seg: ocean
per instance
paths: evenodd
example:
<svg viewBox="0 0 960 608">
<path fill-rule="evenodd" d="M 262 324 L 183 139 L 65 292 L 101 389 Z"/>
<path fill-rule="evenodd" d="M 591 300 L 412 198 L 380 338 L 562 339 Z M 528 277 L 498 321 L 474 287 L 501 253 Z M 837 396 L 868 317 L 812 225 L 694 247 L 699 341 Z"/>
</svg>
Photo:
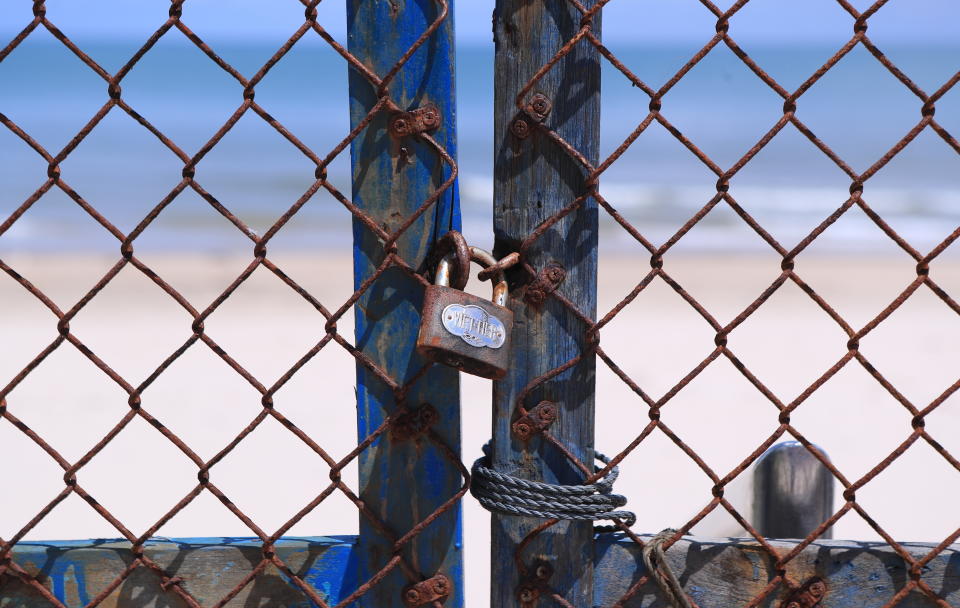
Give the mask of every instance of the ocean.
<svg viewBox="0 0 960 608">
<path fill-rule="evenodd" d="M 866 170 L 919 121 L 922 102 L 865 50 L 859 46 L 798 100 L 797 116 L 856 171 Z M 662 114 L 723 168 L 731 167 L 782 115 L 782 100 L 722 44 L 664 96 Z M 181 161 L 116 107 L 61 165 L 64 180 L 124 232 L 131 230 L 180 180 Z M 851 179 L 790 124 L 731 180 L 730 194 L 788 250 L 846 200 Z M 188 153 L 195 153 L 241 104 L 242 87 L 193 46 L 176 36 L 163 38 L 123 80 L 123 98 Z M 107 100 L 106 84 L 45 31 L 38 33 L 0 64 L 0 110 L 55 155 Z M 312 163 L 251 111 L 198 166 L 196 176 L 204 188 L 258 231 L 266 230 L 313 182 Z M 662 243 L 715 194 L 716 176 L 661 126 L 654 123 L 601 179 L 601 191 L 651 242 Z M 928 128 L 887 166 L 865 183 L 864 200 L 918 249 L 929 251 L 960 225 L 960 156 Z M 256 88 L 256 101 L 322 156 L 347 133 L 347 66 L 342 59 L 322 43 L 308 40 L 297 45 Z M 465 230 L 476 243 L 491 244 L 493 51 L 490 45 L 458 47 L 458 112 L 460 183 Z M 64 194 L 53 189 L 0 237 L 0 251 L 116 251 L 119 243 Z M 135 241 L 138 248 L 217 252 L 248 251 L 250 242 L 195 194 L 187 190 Z M 347 246 L 350 214 L 331 196 L 321 192 L 277 236 L 271 246 L 302 249 Z M 650 99 L 607 63 L 603 67 L 601 154 L 609 155 L 645 116 Z M 5 128 L 0 131 L 0 213 L 5 219 L 46 180 L 46 162 Z M 719 205 L 679 242 L 675 251 L 767 251 L 771 250 L 728 206 Z M 932 94 L 960 68 L 960 47 L 904 46 L 883 49 L 919 87 Z M 762 46 L 745 50 L 787 89 L 794 89 L 832 54 L 830 46 Z M 864 213 L 855 208 L 818 238 L 811 251 L 886 252 L 898 248 Z M 647 84 L 659 88 L 695 51 L 695 45 L 612 48 Z M 212 43 L 215 49 L 244 75 L 252 75 L 276 49 L 265 44 Z M 136 42 L 78 41 L 108 71 L 117 70 L 137 47 Z M 937 102 L 936 119 L 950 132 L 960 135 L 960 90 L 953 90 Z M 639 245 L 604 215 L 600 240 L 607 250 L 635 251 Z M 349 194 L 349 153 L 345 151 L 329 169 L 333 184 Z"/>
</svg>

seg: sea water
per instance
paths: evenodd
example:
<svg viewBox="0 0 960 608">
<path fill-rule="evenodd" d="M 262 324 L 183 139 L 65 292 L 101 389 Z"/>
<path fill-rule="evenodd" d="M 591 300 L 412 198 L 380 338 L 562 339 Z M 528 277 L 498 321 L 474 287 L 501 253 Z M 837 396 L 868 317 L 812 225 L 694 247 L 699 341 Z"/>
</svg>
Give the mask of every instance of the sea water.
<svg viewBox="0 0 960 608">
<path fill-rule="evenodd" d="M 847 165 L 841 167 L 790 124 L 729 180 L 731 197 L 788 251 L 847 200 L 854 175 L 868 170 L 921 120 L 922 101 L 862 47 L 857 47 L 798 99 L 796 116 Z M 666 241 L 716 195 L 717 171 L 727 172 L 783 117 L 783 99 L 722 44 L 662 96 L 662 116 L 711 159 L 709 167 L 657 121 L 650 125 L 600 179 L 602 195 L 656 246 Z M 156 137 L 116 107 L 60 164 L 64 181 L 124 234 L 134 229 L 181 180 L 183 162 Z M 199 153 L 242 103 L 243 85 L 179 35 L 164 37 L 122 80 L 122 99 L 189 156 Z M 49 34 L 38 32 L 0 64 L 0 110 L 55 157 L 108 100 L 107 83 Z M 315 181 L 312 161 L 250 110 L 196 166 L 196 181 L 217 201 L 262 235 Z M 921 252 L 933 248 L 960 225 L 960 154 L 927 127 L 896 158 L 865 181 L 863 200 Z M 322 158 L 348 133 L 347 64 L 323 42 L 304 39 L 257 84 L 255 101 Z M 465 230 L 483 244 L 490 242 L 494 155 L 492 45 L 457 48 L 460 189 Z M 0 238 L 0 250 L 117 250 L 120 242 L 56 187 L 39 199 Z M 136 247 L 212 251 L 248 251 L 252 243 L 206 201 L 188 189 L 169 204 L 135 242 Z M 321 190 L 275 237 L 272 247 L 312 248 L 348 245 L 350 241 L 350 212 L 331 195 Z M 649 113 L 650 98 L 607 62 L 603 62 L 601 157 L 611 154 Z M 47 161 L 7 128 L 0 129 L 0 216 L 8 218 L 47 180 Z M 682 238 L 676 250 L 769 251 L 771 247 L 723 200 Z M 960 68 L 960 47 L 912 45 L 883 49 L 918 87 L 931 95 Z M 829 46 L 766 46 L 746 48 L 753 60 L 788 91 L 796 90 L 836 49 Z M 613 48 L 625 64 L 652 89 L 660 89 L 696 52 L 696 45 Z M 865 213 L 855 207 L 822 234 L 815 247 L 819 250 L 882 251 L 898 247 Z M 277 50 L 267 44 L 213 43 L 216 52 L 249 79 Z M 89 41 L 80 44 L 108 73 L 119 70 L 137 48 L 137 43 Z M 960 90 L 952 90 L 938 100 L 935 118 L 949 132 L 960 135 Z M 632 251 L 640 247 L 629 234 L 601 212 L 602 243 L 613 250 Z M 330 182 L 350 197 L 349 148 L 329 165 Z"/>
</svg>

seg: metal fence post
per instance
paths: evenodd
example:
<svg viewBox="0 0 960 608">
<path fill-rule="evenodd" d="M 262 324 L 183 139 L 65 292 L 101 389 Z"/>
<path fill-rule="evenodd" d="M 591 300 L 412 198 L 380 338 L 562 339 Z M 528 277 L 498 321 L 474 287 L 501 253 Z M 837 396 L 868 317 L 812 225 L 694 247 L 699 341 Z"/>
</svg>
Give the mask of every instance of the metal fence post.
<svg viewBox="0 0 960 608">
<path fill-rule="evenodd" d="M 444 605 L 452 608 L 463 605 L 461 508 L 458 501 L 401 547 L 394 543 L 463 491 L 464 479 L 458 466 L 430 441 L 404 439 L 383 431 L 359 456 L 360 499 L 389 530 L 389 535 L 361 515 L 359 545 L 358 584 L 377 578 L 388 564 L 395 566 L 358 602 L 366 608 L 404 607 L 404 588 L 418 578 L 444 574 L 454 585 Z M 429 404 L 440 414 L 431 428 L 456 455 L 460 454 L 459 382 L 456 370 L 434 365 L 423 377 L 416 377 L 425 363 L 413 350 L 419 327 L 423 285 L 395 265 L 374 281 L 355 306 L 357 348 L 407 391 L 404 404 L 386 383 L 362 363 L 357 366 L 358 429 L 360 442 L 377 433 L 401 405 L 413 409 Z M 434 104 L 442 124 L 431 135 L 450 156 L 456 159 L 454 93 L 453 0 L 394 0 L 390 2 L 347 0 L 349 50 L 378 77 L 385 78 L 405 54 L 434 23 L 439 26 L 400 68 L 387 87 L 388 98 L 404 112 Z M 380 111 L 352 143 L 353 202 L 388 232 L 396 231 L 450 176 L 452 169 L 430 145 L 416 136 L 397 137 L 388 133 L 390 111 Z M 397 255 L 416 269 L 435 240 L 448 230 L 461 228 L 455 183 L 397 241 Z M 357 288 L 377 271 L 389 254 L 380 238 L 358 219 L 354 220 L 355 284 Z M 361 123 L 383 94 L 354 68 L 350 74 L 351 127 Z"/>
<path fill-rule="evenodd" d="M 799 442 L 791 441 L 778 444 L 769 449 L 758 461 L 754 473 L 753 509 L 755 526 L 762 535 L 771 538 L 804 538 L 813 532 L 833 514 L 834 478 L 828 469 Z M 818 537 L 824 539 L 832 539 L 832 529 L 828 529 Z"/>
<path fill-rule="evenodd" d="M 585 168 L 536 123 L 540 119 L 595 166 L 599 153 L 599 65 L 597 49 L 583 39 L 531 86 L 527 84 L 581 29 L 581 14 L 573 3 L 497 0 L 494 19 L 495 57 L 495 169 L 494 202 L 495 254 L 499 257 L 520 250 L 523 263 L 509 272 L 515 318 L 511 367 L 506 378 L 494 384 L 492 467 L 512 475 L 553 483 L 579 484 L 585 477 L 557 447 L 540 436 L 524 441 L 511 434 L 519 399 L 527 409 L 546 399 L 557 404 L 557 417 L 548 432 L 588 468 L 593 463 L 595 362 L 585 338 L 587 325 L 559 299 L 540 290 L 532 295 L 525 285 L 554 263 L 567 273 L 556 293 L 586 316 L 596 318 L 597 208 L 591 197 L 543 233 L 524 243 L 535 229 L 588 191 Z M 530 605 L 530 592 L 520 601 L 522 585 L 539 575 L 548 575 L 543 593 L 555 593 L 574 606 L 593 606 L 593 531 L 591 522 L 562 522 L 533 535 L 528 543 L 520 544 L 544 519 L 492 515 L 492 564 L 491 605 L 499 607 Z M 569 363 L 569 367 L 551 378 L 540 377 Z M 524 114 L 520 107 L 537 99 L 540 103 Z M 592 30 L 599 37 L 599 21 L 596 17 Z"/>
</svg>

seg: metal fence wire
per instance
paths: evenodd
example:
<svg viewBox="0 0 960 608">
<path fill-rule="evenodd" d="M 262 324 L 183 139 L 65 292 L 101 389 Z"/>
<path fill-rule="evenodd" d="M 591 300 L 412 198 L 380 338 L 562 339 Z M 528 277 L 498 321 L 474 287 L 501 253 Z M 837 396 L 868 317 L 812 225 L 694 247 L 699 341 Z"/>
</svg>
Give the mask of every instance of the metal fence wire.
<svg viewBox="0 0 960 608">
<path fill-rule="evenodd" d="M 118 240 L 121 256 L 106 274 L 67 311 L 58 307 L 50 297 L 1 259 L 0 268 L 43 304 L 56 317 L 57 337 L 0 389 L 0 417 L 16 427 L 63 468 L 64 488 L 11 538 L 0 539 L 0 592 L 5 582 L 17 579 L 40 593 L 52 606 L 65 607 L 41 581 L 13 560 L 13 547 L 70 494 L 77 494 L 130 543 L 133 559 L 86 606 L 98 606 L 139 568 L 154 572 L 162 590 L 190 606 L 201 606 L 189 591 L 189 580 L 173 576 L 144 553 L 144 544 L 165 524 L 204 492 L 210 492 L 262 542 L 262 558 L 241 582 L 213 605 L 223 607 L 273 565 L 316 606 L 329 607 L 328 602 L 275 552 L 274 545 L 281 536 L 336 491 L 346 496 L 363 516 L 394 548 L 378 570 L 336 605 L 346 606 L 366 594 L 392 571 L 399 568 L 412 584 L 435 574 L 418 572 L 407 554 L 411 542 L 443 513 L 453 508 L 466 491 L 469 475 L 456 453 L 431 429 L 425 433 L 451 468 L 463 475 L 463 487 L 433 512 L 424 517 L 409 530 L 392 530 L 377 514 L 378 504 L 366 504 L 341 479 L 340 472 L 408 413 L 407 392 L 425 373 L 431 363 L 408 379 L 396 379 L 337 332 L 337 324 L 379 277 L 397 268 L 426 286 L 427 282 L 398 252 L 397 240 L 451 188 L 457 173 L 455 159 L 427 133 L 417 134 L 432 149 L 449 177 L 390 233 L 380 219 L 367 214 L 328 181 L 326 168 L 379 116 L 402 110 L 391 96 L 391 84 L 416 51 L 431 39 L 450 16 L 446 0 L 431 0 L 436 17 L 385 74 L 375 74 L 331 36 L 317 19 L 318 0 L 300 0 L 305 9 L 305 21 L 251 78 L 243 75 L 191 30 L 183 18 L 184 0 L 171 0 L 168 18 L 116 73 L 110 73 L 66 35 L 47 16 L 45 0 L 33 0 L 33 20 L 0 53 L 0 63 L 35 32 L 45 29 L 105 82 L 109 98 L 61 151 L 49 151 L 10 118 L 0 113 L 0 122 L 48 163 L 46 180 L 0 226 L 0 236 L 10 230 L 44 195 L 56 188 L 63 192 Z M 123 112 L 148 131 L 183 163 L 182 179 L 128 234 L 121 231 L 61 175 L 61 164 L 110 112 Z M 189 155 L 123 98 L 122 81 L 162 37 L 182 35 L 241 86 L 242 98 L 234 113 L 194 155 Z M 323 155 L 313 151 L 255 101 L 256 86 L 293 47 L 307 36 L 317 36 L 331 46 L 376 92 L 377 100 L 366 116 L 336 146 Z M 255 114 L 292 144 L 315 165 L 315 182 L 260 236 L 196 179 L 195 167 L 246 114 Z M 55 350 L 74 347 L 128 394 L 129 411 L 81 459 L 71 462 L 8 409 L 7 396 Z M 123 377 L 71 332 L 70 322 L 128 265 L 138 269 L 192 316 L 192 335 L 141 382 Z M 179 195 L 189 189 L 198 194 L 252 243 L 252 258 L 244 270 L 213 301 L 198 308 L 136 256 L 136 240 Z M 252 374 L 204 331 L 204 322 L 262 265 L 313 307 L 324 320 L 323 337 L 273 384 L 266 384 Z M 322 303 L 271 261 L 266 251 L 270 241 L 321 188 L 329 192 L 382 243 L 382 262 L 349 298 L 333 309 Z M 261 395 L 262 411 L 211 459 L 205 460 L 141 404 L 141 395 L 169 366 L 191 348 L 209 348 Z M 395 405 L 383 423 L 340 459 L 331 454 L 273 406 L 273 395 L 322 349 L 339 347 L 372 373 L 394 397 Z M 80 471 L 138 416 L 154 427 L 198 467 L 198 484 L 147 530 L 134 533 L 79 482 Z M 272 417 L 328 464 L 331 481 L 313 500 L 276 530 L 263 530 L 211 480 L 209 469 L 224 459 L 265 420 Z"/>
<path fill-rule="evenodd" d="M 389 88 L 403 66 L 449 16 L 446 0 L 431 0 L 439 16 L 385 74 L 374 74 L 317 23 L 317 0 L 303 0 L 306 21 L 252 77 L 243 76 L 194 33 L 181 17 L 184 0 L 172 0 L 168 18 L 115 74 L 108 72 L 46 18 L 45 0 L 34 0 L 34 18 L 0 53 L 3 60 L 37 30 L 46 29 L 106 83 L 109 99 L 60 152 L 47 150 L 6 115 L 0 114 L 0 122 L 48 163 L 47 178 L 0 226 L 2 236 L 49 191 L 59 189 L 117 239 L 122 256 L 72 308 L 65 310 L 2 259 L 0 268 L 54 314 L 59 335 L 0 390 L 0 415 L 54 459 L 64 472 L 64 488 L 12 537 L 0 540 L 0 582 L 14 578 L 32 587 L 54 606 L 65 607 L 42 583 L 13 560 L 13 547 L 68 496 L 75 493 L 131 543 L 134 558 L 87 606 L 97 606 L 138 568 L 154 572 L 163 590 L 191 606 L 201 605 L 188 593 L 189 582 L 171 575 L 143 553 L 145 541 L 201 494 L 208 490 L 262 541 L 262 558 L 247 577 L 214 605 L 225 606 L 269 566 L 276 566 L 318 607 L 330 605 L 273 551 L 276 540 L 330 495 L 341 491 L 395 549 L 382 568 L 337 605 L 349 605 L 398 568 L 414 583 L 434 574 L 418 572 L 403 549 L 465 494 L 470 476 L 457 455 L 433 432 L 426 435 L 464 479 L 463 486 L 448 501 L 408 530 L 391 530 L 338 474 L 409 411 L 405 395 L 430 366 L 406 380 L 394 378 L 338 333 L 337 323 L 383 273 L 396 268 L 426 285 L 427 281 L 398 253 L 397 240 L 451 188 L 456 175 L 456 160 L 428 134 L 418 134 L 450 169 L 449 177 L 391 233 L 327 181 L 326 168 L 380 114 L 400 111 Z M 944 608 L 950 605 L 924 579 L 924 567 L 960 536 L 958 528 L 922 559 L 914 559 L 857 501 L 856 494 L 916 442 L 925 441 L 959 472 L 960 461 L 940 445 L 925 427 L 925 418 L 960 388 L 959 380 L 928 404 L 915 404 L 898 391 L 859 350 L 859 342 L 919 290 L 928 289 L 957 315 L 960 304 L 929 276 L 930 264 L 960 236 L 960 227 L 927 253 L 915 249 L 870 207 L 867 183 L 923 131 L 929 128 L 960 155 L 960 142 L 935 120 L 935 103 L 960 81 L 958 72 L 932 94 L 925 92 L 881 52 L 867 36 L 868 20 L 887 3 L 881 0 L 861 13 L 846 0 L 836 1 L 850 15 L 854 33 L 848 42 L 794 91 L 787 90 L 748 56 L 728 33 L 729 22 L 750 0 L 739 0 L 725 12 L 708 0 L 699 2 L 717 18 L 716 35 L 657 91 L 642 81 L 602 45 L 590 26 L 610 0 L 599 0 L 589 8 L 578 0 L 541 0 L 575 7 L 582 17 L 579 30 L 527 84 L 517 97 L 517 109 L 523 112 L 539 80 L 578 44 L 591 45 L 649 99 L 649 112 L 611 156 L 595 166 L 545 122 L 534 126 L 584 169 L 586 192 L 533 231 L 518 248 L 521 256 L 553 226 L 592 198 L 650 254 L 650 272 L 612 309 L 598 320 L 580 312 L 558 290 L 548 294 L 580 318 L 587 348 L 574 359 L 532 381 L 516 400 L 519 414 L 527 414 L 524 397 L 583 358 L 597 356 L 648 406 L 649 424 L 599 472 L 579 460 L 546 429 L 541 433 L 582 470 L 588 484 L 603 478 L 653 433 L 663 433 L 695 463 L 715 484 L 705 506 L 663 545 L 665 550 L 712 511 L 725 508 L 774 561 L 776 577 L 747 606 L 758 606 L 788 588 L 795 591 L 803 584 L 787 575 L 787 564 L 842 517 L 859 514 L 909 565 L 907 582 L 886 606 L 892 606 L 917 591 Z M 920 101 L 921 118 L 887 153 L 859 174 L 794 114 L 803 94 L 859 44 Z M 732 166 L 725 170 L 671 124 L 660 100 L 716 46 L 725 44 L 758 78 L 783 99 L 783 116 Z M 126 113 L 183 162 L 182 179 L 129 233 L 123 233 L 64 179 L 59 166 L 111 111 Z M 242 86 L 242 101 L 227 122 L 193 155 L 188 154 L 123 99 L 122 80 L 162 37 L 182 35 Z M 319 36 L 377 91 L 378 101 L 360 123 L 324 156 L 314 152 L 255 101 L 255 86 L 305 36 Z M 792 249 L 781 244 L 739 204 L 730 189 L 730 181 L 790 123 L 850 178 L 850 196 Z M 195 179 L 195 168 L 245 114 L 256 114 L 297 148 L 316 166 L 316 181 L 261 237 Z M 849 323 L 794 270 L 794 259 L 853 206 L 859 207 L 893 242 L 916 261 L 916 276 L 881 313 L 858 329 Z M 781 401 L 727 346 L 727 336 L 789 281 L 801 288 L 848 336 L 847 352 L 793 401 Z M 192 316 L 192 335 L 141 383 L 123 377 L 71 332 L 70 321 L 128 265 L 138 269 Z M 47 441 L 8 410 L 6 396 L 56 350 L 73 346 L 127 393 L 130 410 L 81 459 L 70 463 Z M 599 178 L 656 121 L 717 176 L 716 194 L 661 246 L 651 242 L 604 198 Z M 860 365 L 912 415 L 911 432 L 897 448 L 859 479 L 849 479 L 791 424 L 791 413 L 846 365 Z M 199 309 L 136 256 L 136 240 L 175 198 L 190 188 L 248 238 L 253 247 L 251 261 L 239 276 L 208 305 Z M 775 549 L 724 496 L 724 489 L 785 434 L 796 438 L 829 470 L 843 488 L 843 505 L 787 554 Z M 674 279 L 664 263 L 664 255 L 718 205 L 727 205 L 782 258 L 780 276 L 730 322 L 721 323 Z M 262 383 L 204 331 L 204 322 L 262 265 L 312 306 L 325 319 L 323 337 L 273 384 Z M 715 349 L 660 399 L 651 398 L 603 349 L 599 338 L 602 329 L 655 280 L 665 281 L 715 330 Z M 383 243 L 383 264 L 345 301 L 332 311 L 291 278 L 267 256 L 268 243 L 320 189 L 326 190 Z M 349 453 L 338 460 L 274 407 L 272 396 L 323 348 L 334 348 L 339 345 L 392 391 L 396 406 L 389 417 Z M 141 404 L 141 394 L 189 348 L 209 348 L 261 394 L 263 410 L 210 460 L 204 460 Z M 137 535 L 80 485 L 78 473 L 138 416 L 153 426 L 198 466 L 198 484 L 148 529 Z M 295 516 L 271 533 L 262 529 L 211 481 L 209 471 L 270 416 L 328 463 L 332 482 Z M 779 427 L 730 472 L 716 472 L 660 419 L 660 410 L 711 363 L 725 357 L 778 411 Z M 523 569 L 528 541 L 557 522 L 550 519 L 517 546 L 516 561 Z M 642 576 L 615 605 L 623 606 L 653 582 Z M 556 590 L 544 593 L 559 606 L 572 607 Z M 645 542 L 620 521 L 620 530 L 641 546 Z M 521 264 L 533 278 L 540 269 Z"/>
<path fill-rule="evenodd" d="M 522 117 L 540 80 L 578 45 L 591 45 L 649 99 L 649 112 L 616 150 L 596 166 L 545 122 L 535 127 L 582 168 L 585 178 L 584 193 L 541 224 L 520 245 L 521 258 L 553 226 L 592 199 L 651 255 L 649 273 L 600 320 L 583 314 L 558 289 L 549 295 L 581 319 L 587 347 L 573 359 L 531 381 L 518 397 L 515 405 L 521 416 L 527 414 L 526 396 L 582 359 L 595 355 L 648 406 L 649 424 L 599 472 L 579 460 L 547 429 L 541 434 L 567 456 L 591 484 L 601 479 L 653 433 L 662 433 L 691 459 L 713 482 L 712 495 L 698 514 L 680 526 L 663 546 L 666 550 L 712 511 L 723 508 L 753 537 L 772 561 L 775 576 L 746 606 L 753 607 L 769 602 L 787 589 L 795 592 L 804 584 L 787 574 L 787 564 L 843 517 L 855 512 L 894 549 L 906 564 L 908 580 L 885 606 L 895 606 L 912 593 L 920 592 L 934 604 L 946 608 L 950 604 L 923 578 L 926 565 L 960 537 L 959 528 L 921 559 L 915 559 L 857 501 L 857 491 L 881 473 L 917 441 L 926 442 L 959 472 L 960 462 L 925 428 L 925 418 L 960 388 L 957 380 L 928 405 L 910 402 L 859 350 L 859 342 L 919 290 L 928 289 L 955 313 L 960 314 L 960 304 L 929 276 L 930 264 L 960 236 L 960 226 L 929 252 L 919 251 L 894 230 L 870 205 L 867 183 L 924 130 L 931 130 L 960 155 L 960 142 L 935 120 L 936 103 L 960 81 L 960 71 L 931 94 L 920 88 L 875 45 L 867 34 L 869 21 L 888 1 L 880 0 L 861 13 L 848 0 L 836 0 L 853 23 L 853 36 L 793 92 L 764 71 L 728 33 L 729 23 L 750 0 L 738 0 L 726 12 L 709 0 L 698 0 L 716 19 L 716 34 L 658 90 L 647 85 L 603 45 L 591 27 L 609 1 L 562 0 L 581 15 L 577 32 L 525 84 L 515 100 Z M 802 95 L 860 44 L 920 101 L 920 119 L 890 150 L 860 174 L 795 115 Z M 783 116 L 731 167 L 724 169 L 672 124 L 661 99 L 718 45 L 726 45 L 761 81 L 783 99 Z M 788 125 L 792 125 L 850 178 L 849 197 L 791 249 L 779 242 L 736 200 L 730 185 L 733 178 Z M 916 277 L 880 313 L 860 328 L 852 326 L 794 270 L 794 259 L 852 207 L 859 207 L 896 245 L 916 261 Z M 729 349 L 726 337 L 768 301 L 788 281 L 800 287 L 848 336 L 846 353 L 791 402 L 781 400 Z M 660 246 L 650 241 L 604 197 L 600 178 L 654 122 L 659 123 L 717 177 L 716 193 L 678 230 Z M 860 478 L 848 478 L 791 423 L 791 414 L 846 365 L 860 365 L 912 415 L 912 430 L 902 443 Z M 727 205 L 780 256 L 782 272 L 763 292 L 727 324 L 718 320 L 671 275 L 663 256 L 717 205 Z M 767 449 L 784 436 L 792 436 L 823 464 L 842 487 L 843 505 L 790 551 L 776 550 L 724 496 L 724 488 L 751 466 Z M 713 328 L 715 349 L 660 398 L 654 399 L 605 352 L 600 341 L 601 330 L 657 279 L 665 282 Z M 660 418 L 661 409 L 713 362 L 724 357 L 777 409 L 779 425 L 752 453 L 729 472 L 715 471 Z M 532 531 L 516 548 L 515 559 L 522 573 L 530 559 L 523 552 L 533 538 L 558 522 L 552 519 Z M 613 605 L 624 606 L 641 591 L 657 588 L 648 576 L 643 576 Z M 559 606 L 573 607 L 556 589 L 548 587 L 544 594 Z M 620 521 L 619 529 L 641 547 L 645 542 Z M 534 279 L 541 270 L 525 264 L 526 272 Z"/>
</svg>

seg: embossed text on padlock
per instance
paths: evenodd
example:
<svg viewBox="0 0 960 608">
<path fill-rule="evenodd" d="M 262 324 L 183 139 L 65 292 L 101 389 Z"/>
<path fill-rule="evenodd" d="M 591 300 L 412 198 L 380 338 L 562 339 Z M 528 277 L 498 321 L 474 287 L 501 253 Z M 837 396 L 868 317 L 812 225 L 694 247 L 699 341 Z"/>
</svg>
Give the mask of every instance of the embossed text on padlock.
<svg viewBox="0 0 960 608">
<path fill-rule="evenodd" d="M 498 379 L 505 375 L 509 358 L 509 346 L 514 314 L 506 306 L 508 290 L 502 271 L 494 277 L 494 291 L 492 301 L 449 287 L 451 266 L 454 257 L 452 253 L 439 263 L 434 285 L 428 286 L 425 292 L 420 331 L 417 342 L 417 349 L 424 357 L 482 377 Z M 471 259 L 486 268 L 497 263 L 492 254 L 475 247 L 470 247 Z"/>
</svg>

